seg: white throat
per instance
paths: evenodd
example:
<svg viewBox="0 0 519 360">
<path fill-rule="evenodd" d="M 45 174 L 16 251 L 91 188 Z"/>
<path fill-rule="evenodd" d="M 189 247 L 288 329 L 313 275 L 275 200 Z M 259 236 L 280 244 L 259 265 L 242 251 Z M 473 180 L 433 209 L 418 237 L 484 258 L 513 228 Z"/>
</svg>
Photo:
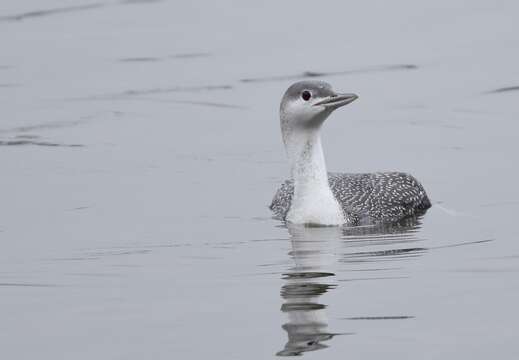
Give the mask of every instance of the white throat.
<svg viewBox="0 0 519 360">
<path fill-rule="evenodd" d="M 291 175 L 294 182 L 294 194 L 286 220 L 296 224 L 339 225 L 345 223 L 345 217 L 341 207 L 330 189 L 325 161 L 321 143 L 319 127 L 307 129 L 291 129 L 291 131 L 282 131 L 285 145 L 291 168 Z"/>
</svg>

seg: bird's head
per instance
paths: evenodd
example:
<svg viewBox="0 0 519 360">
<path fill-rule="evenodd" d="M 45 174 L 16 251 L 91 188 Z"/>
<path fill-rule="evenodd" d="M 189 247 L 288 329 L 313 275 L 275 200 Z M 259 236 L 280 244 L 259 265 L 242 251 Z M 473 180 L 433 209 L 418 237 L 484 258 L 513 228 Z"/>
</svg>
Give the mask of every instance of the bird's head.
<svg viewBox="0 0 519 360">
<path fill-rule="evenodd" d="M 280 110 L 281 126 L 283 130 L 310 129 L 315 129 L 319 128 L 329 115 L 336 109 L 352 102 L 358 98 L 357 94 L 347 93 L 336 93 L 328 83 L 320 81 L 303 81 L 292 84 L 286 91 L 281 101 Z"/>
</svg>

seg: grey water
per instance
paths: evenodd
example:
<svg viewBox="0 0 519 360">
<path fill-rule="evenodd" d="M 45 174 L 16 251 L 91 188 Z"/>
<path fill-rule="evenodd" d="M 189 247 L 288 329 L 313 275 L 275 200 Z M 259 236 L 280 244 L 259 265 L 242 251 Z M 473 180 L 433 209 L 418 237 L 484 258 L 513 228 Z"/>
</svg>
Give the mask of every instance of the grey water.
<svg viewBox="0 0 519 360">
<path fill-rule="evenodd" d="M 265 359 L 294 356 L 317 359 L 400 359 L 404 358 L 514 359 L 518 358 L 519 244 L 518 134 L 519 38 L 516 2 L 462 1 L 323 2 L 307 1 L 260 2 L 214 1 L 102 1 L 26 0 L 0 2 L 0 191 L 0 346 L 2 359 Z M 434 206 L 420 219 L 386 226 L 351 228 L 300 228 L 273 220 L 267 207 L 276 189 L 289 173 L 277 121 L 280 96 L 292 82 L 305 78 L 324 79 L 340 91 L 357 93 L 360 99 L 330 116 L 322 132 L 329 171 L 362 172 L 398 170 L 413 173 L 427 190 Z"/>
</svg>

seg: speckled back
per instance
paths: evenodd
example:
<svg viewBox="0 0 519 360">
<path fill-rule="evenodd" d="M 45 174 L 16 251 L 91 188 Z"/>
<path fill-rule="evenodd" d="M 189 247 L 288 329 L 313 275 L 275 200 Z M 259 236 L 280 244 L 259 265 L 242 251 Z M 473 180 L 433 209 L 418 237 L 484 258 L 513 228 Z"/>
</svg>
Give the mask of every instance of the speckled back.
<svg viewBox="0 0 519 360">
<path fill-rule="evenodd" d="M 350 174 L 340 173 L 328 173 L 329 183 L 333 193 L 344 211 L 347 221 L 346 225 L 362 225 L 389 222 L 394 222 L 407 217 L 420 214 L 427 210 L 431 205 L 423 186 L 411 175 L 399 172 Z M 286 180 L 277 191 L 271 204 L 270 208 L 278 219 L 285 220 L 290 207 L 294 189 L 293 180 Z"/>
</svg>

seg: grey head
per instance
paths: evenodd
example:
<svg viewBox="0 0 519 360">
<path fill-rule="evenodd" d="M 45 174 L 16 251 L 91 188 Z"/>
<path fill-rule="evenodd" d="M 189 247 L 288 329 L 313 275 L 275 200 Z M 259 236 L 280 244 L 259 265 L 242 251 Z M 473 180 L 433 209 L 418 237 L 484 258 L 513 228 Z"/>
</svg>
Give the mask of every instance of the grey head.
<svg viewBox="0 0 519 360">
<path fill-rule="evenodd" d="M 281 101 L 280 110 L 281 127 L 283 132 L 299 129 L 314 129 L 319 128 L 327 117 L 336 109 L 350 103 L 359 97 L 355 94 L 349 93 L 336 93 L 328 83 L 321 81 L 302 81 L 292 84 L 286 91 Z"/>
</svg>

